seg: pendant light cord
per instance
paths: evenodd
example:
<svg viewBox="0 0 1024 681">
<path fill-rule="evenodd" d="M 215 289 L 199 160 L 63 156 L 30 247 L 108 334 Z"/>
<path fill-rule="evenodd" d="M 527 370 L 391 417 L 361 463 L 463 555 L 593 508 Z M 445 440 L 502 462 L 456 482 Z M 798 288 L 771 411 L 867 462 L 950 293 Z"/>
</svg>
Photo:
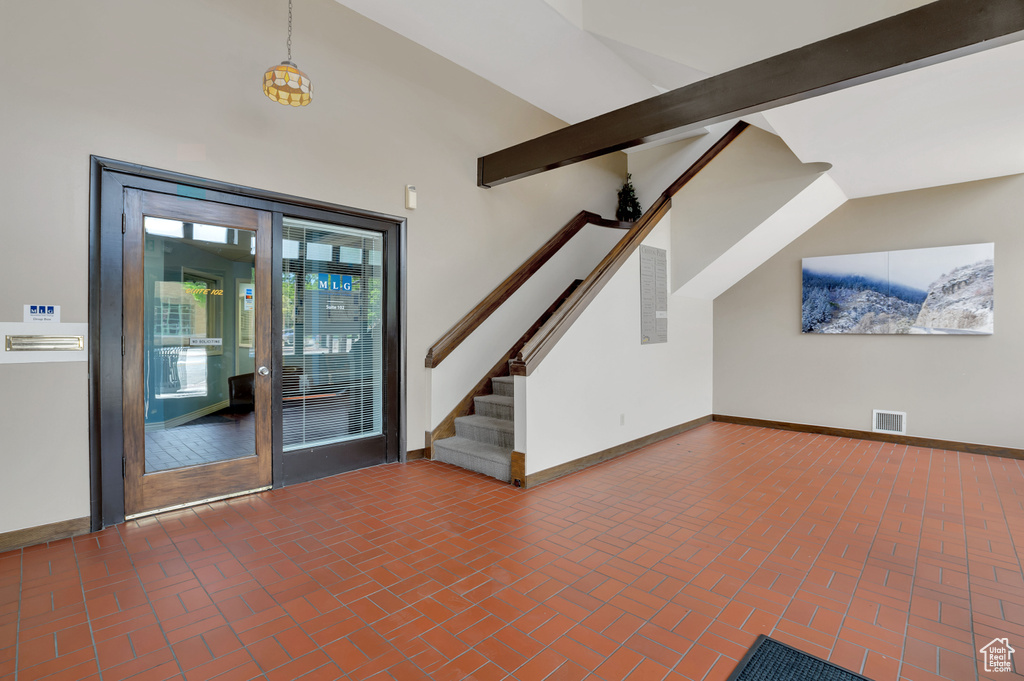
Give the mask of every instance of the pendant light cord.
<svg viewBox="0 0 1024 681">
<path fill-rule="evenodd" d="M 292 0 L 289 0 L 288 7 L 288 26 L 287 49 L 288 61 L 291 62 L 292 58 L 291 48 L 292 44 Z"/>
</svg>

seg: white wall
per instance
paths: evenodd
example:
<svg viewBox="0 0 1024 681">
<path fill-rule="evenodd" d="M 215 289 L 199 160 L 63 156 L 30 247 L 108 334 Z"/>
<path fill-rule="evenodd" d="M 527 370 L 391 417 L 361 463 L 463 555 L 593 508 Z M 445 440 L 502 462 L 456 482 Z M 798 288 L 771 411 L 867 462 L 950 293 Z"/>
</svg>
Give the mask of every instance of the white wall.
<svg viewBox="0 0 1024 681">
<path fill-rule="evenodd" d="M 527 474 L 535 473 L 712 413 L 712 302 L 669 295 L 669 343 L 640 346 L 640 291 L 639 254 L 636 250 L 529 377 L 516 379 L 517 449 L 521 444 L 521 390 L 525 401 L 525 449 Z M 673 210 L 668 212 L 643 243 L 668 250 L 669 263 L 673 257 L 670 234 Z"/>
<path fill-rule="evenodd" d="M 715 349 L 714 412 L 720 414 L 870 431 L 872 408 L 907 412 L 907 430 L 913 436 L 1024 449 L 1024 430 L 1020 427 L 1024 404 L 1024 362 L 1020 361 L 1024 338 L 1024 241 L 1020 218 L 1024 211 L 1024 175 L 849 201 L 717 299 L 714 305 Z M 801 334 L 801 259 L 806 257 L 983 243 L 995 243 L 995 333 L 990 336 L 882 336 Z"/>
<path fill-rule="evenodd" d="M 429 424 L 434 429 L 486 374 L 574 280 L 585 278 L 611 249 L 626 233 L 623 229 L 587 225 L 576 234 L 495 312 L 430 373 Z"/>
<path fill-rule="evenodd" d="M 736 122 L 732 121 L 709 126 L 706 134 L 660 145 L 631 151 L 627 153 L 629 171 L 642 209 L 646 211 L 668 187 L 722 137 Z"/>
<path fill-rule="evenodd" d="M 330 0 L 301 0 L 295 8 L 293 60 L 312 77 L 317 92 L 312 106 L 300 110 L 273 104 L 259 90 L 263 71 L 285 58 L 286 4 L 278 0 L 48 0 L 44 2 L 4 2 L 0 30 L 0 61 L 7 72 L 28 74 L 17 95 L 0 99 L 0 146 L 8 159 L 0 192 L 5 218 L 0 228 L 7 257 L 1 272 L 0 321 L 20 321 L 23 303 L 38 301 L 62 305 L 62 322 L 88 322 L 89 154 L 408 217 L 408 446 L 417 449 L 426 426 L 426 372 L 421 361 L 429 345 L 581 208 L 611 216 L 624 171 L 623 154 L 575 165 L 490 190 L 476 188 L 476 157 L 561 127 L 559 121 L 464 70 Z M 87 366 L 70 363 L 61 365 L 0 365 L 0 532 L 89 515 Z M 404 209 L 404 185 L 417 185 L 420 209 L 410 213 Z"/>
<path fill-rule="evenodd" d="M 682 286 L 716 260 L 790 201 L 828 169 L 828 164 L 801 163 L 778 136 L 750 126 L 717 155 L 714 160 L 681 189 L 673 198 L 673 206 L 686 206 L 686 211 L 677 211 L 677 219 L 673 225 L 672 241 L 677 254 L 672 263 L 673 291 Z"/>
<path fill-rule="evenodd" d="M 699 272 L 682 284 L 678 290 L 679 294 L 697 298 L 714 299 L 799 236 L 815 225 L 846 201 L 846 196 L 827 172 L 821 174 L 786 203 L 739 239 Z M 682 243 L 688 243 L 687 239 L 682 239 Z"/>
<path fill-rule="evenodd" d="M 750 125 L 672 197 L 677 217 L 672 224 L 671 238 L 677 254 L 672 263 L 673 291 L 688 297 L 713 299 L 823 218 L 847 199 L 827 173 L 828 163 L 802 163 L 777 135 Z M 641 195 L 651 202 L 733 127 L 731 123 L 716 126 L 704 137 L 628 154 L 629 168 Z"/>
</svg>

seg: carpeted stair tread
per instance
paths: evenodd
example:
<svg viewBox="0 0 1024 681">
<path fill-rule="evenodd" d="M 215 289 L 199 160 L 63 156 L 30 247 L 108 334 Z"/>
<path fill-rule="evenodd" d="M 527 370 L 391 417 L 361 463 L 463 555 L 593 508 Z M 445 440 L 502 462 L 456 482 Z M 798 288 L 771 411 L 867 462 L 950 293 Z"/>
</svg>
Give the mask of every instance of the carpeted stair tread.
<svg viewBox="0 0 1024 681">
<path fill-rule="evenodd" d="M 496 377 L 491 379 L 493 392 L 498 395 L 507 396 L 513 396 L 514 392 L 514 378 L 510 376 L 504 377 Z"/>
<path fill-rule="evenodd" d="M 491 476 L 506 482 L 510 480 L 511 449 L 484 443 L 463 437 L 456 436 L 436 441 L 433 445 L 433 459 L 448 463 Z"/>
<path fill-rule="evenodd" d="M 475 440 L 489 444 L 510 448 L 514 446 L 514 421 L 475 414 L 456 418 L 455 423 L 456 435 L 462 437 Z"/>
<path fill-rule="evenodd" d="M 477 427 L 491 429 L 509 433 L 514 433 L 514 421 L 475 414 L 470 416 L 457 417 L 455 420 L 456 425 L 462 423 Z"/>
<path fill-rule="evenodd" d="M 474 398 L 475 400 L 495 404 L 510 406 L 514 406 L 514 397 L 493 394 L 489 395 L 478 396 Z"/>
<path fill-rule="evenodd" d="M 510 481 L 511 452 L 514 448 L 514 399 L 513 395 L 514 379 L 510 377 L 492 378 L 492 386 L 496 394 L 478 396 L 474 397 L 474 414 L 455 418 L 455 436 L 435 441 L 433 445 L 433 459 L 487 475 L 506 482 Z"/>
<path fill-rule="evenodd" d="M 458 451 L 494 461 L 509 461 L 511 452 L 505 448 L 476 441 L 471 439 L 458 436 L 439 440 L 434 443 L 435 448 L 439 445 L 443 448 Z"/>
<path fill-rule="evenodd" d="M 510 396 L 494 395 L 483 395 L 474 398 L 474 409 L 477 414 L 499 419 L 510 420 L 514 419 L 514 398 Z"/>
</svg>

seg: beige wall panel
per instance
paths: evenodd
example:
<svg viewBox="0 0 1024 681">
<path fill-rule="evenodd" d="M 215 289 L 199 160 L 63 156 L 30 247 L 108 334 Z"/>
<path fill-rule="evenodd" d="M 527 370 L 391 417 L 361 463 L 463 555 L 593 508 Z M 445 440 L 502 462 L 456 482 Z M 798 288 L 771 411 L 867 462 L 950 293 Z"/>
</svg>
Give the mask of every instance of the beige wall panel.
<svg viewBox="0 0 1024 681">
<path fill-rule="evenodd" d="M 298 0 L 295 5 L 293 58 L 315 83 L 314 104 L 299 110 L 272 103 L 260 91 L 263 71 L 286 57 L 287 4 L 282 0 L 48 0 L 44 2 L 5 2 L 0 27 L 0 62 L 24 84 L 0 101 L 0 146 L 7 160 L 0 195 L 5 217 L 0 228 L 8 261 L 1 273 L 0 321 L 20 321 L 24 304 L 35 300 L 62 305 L 62 321 L 87 322 L 89 154 L 408 217 L 408 428 L 410 448 L 419 448 L 426 425 L 424 355 L 429 345 L 581 208 L 611 216 L 624 171 L 624 155 L 615 155 L 488 190 L 476 188 L 476 157 L 561 127 L 561 122 L 438 56 L 328 0 Z M 3 462 L 22 455 L 5 444 L 31 442 L 40 455 L 17 465 L 18 477 L 3 476 L 15 493 L 0 497 L 0 532 L 88 514 L 86 382 L 33 365 L 17 370 L 0 367 L 4 394 L 26 413 L 53 408 L 58 394 L 61 413 L 73 416 L 67 430 L 32 433 L 28 422 L 5 417 L 0 435 Z M 418 186 L 419 210 L 404 210 L 404 185 Z"/>
<path fill-rule="evenodd" d="M 517 428 L 525 426 L 526 473 L 534 474 L 708 415 L 712 402 L 712 301 L 669 294 L 667 342 L 641 345 L 641 293 L 640 250 L 634 251 L 522 385 L 526 388 L 525 425 L 516 412 Z M 678 209 L 671 209 L 646 237 L 643 244 L 666 250 L 668 273 L 676 256 L 671 237 Z"/>
<path fill-rule="evenodd" d="M 4 466 L 0 479 L 0 532 L 47 524 L 89 515 L 88 410 L 87 398 L 88 374 L 86 362 L 59 362 L 43 364 L 0 364 L 0 465 Z"/>
<path fill-rule="evenodd" d="M 1024 209 L 1024 176 L 1005 178 L 856 200 L 845 205 L 715 300 L 714 413 L 870 431 L 872 408 L 906 411 L 908 435 L 1018 448 L 1024 447 L 1024 432 L 1019 425 L 1024 404 L 1024 364 L 1021 360 L 1024 330 L 1024 231 L 1020 226 Z M 982 242 L 995 242 L 995 333 L 991 336 L 919 336 L 805 335 L 800 333 L 802 257 L 946 246 Z"/>
</svg>

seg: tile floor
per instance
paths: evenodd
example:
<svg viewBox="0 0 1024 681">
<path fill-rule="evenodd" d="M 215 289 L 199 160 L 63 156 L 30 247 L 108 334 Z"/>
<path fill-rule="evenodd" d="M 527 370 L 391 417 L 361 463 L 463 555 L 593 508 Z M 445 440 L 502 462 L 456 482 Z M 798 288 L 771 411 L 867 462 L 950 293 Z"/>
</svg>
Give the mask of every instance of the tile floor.
<svg viewBox="0 0 1024 681">
<path fill-rule="evenodd" d="M 250 412 L 244 414 L 223 416 L 214 414 L 168 429 L 147 431 L 145 435 L 146 449 L 146 473 L 255 455 L 255 414 Z"/>
<path fill-rule="evenodd" d="M 114 527 L 99 533 L 0 555 L 0 679 L 191 679 L 375 679 L 724 680 L 758 633 L 764 633 L 876 679 L 1011 679 L 1016 672 L 984 674 L 977 649 L 1004 635 L 1024 655 L 1024 581 L 1016 545 L 1024 545 L 1024 468 L 1018 461 L 715 423 L 622 458 L 526 491 L 431 461 L 389 465 Z"/>
</svg>

